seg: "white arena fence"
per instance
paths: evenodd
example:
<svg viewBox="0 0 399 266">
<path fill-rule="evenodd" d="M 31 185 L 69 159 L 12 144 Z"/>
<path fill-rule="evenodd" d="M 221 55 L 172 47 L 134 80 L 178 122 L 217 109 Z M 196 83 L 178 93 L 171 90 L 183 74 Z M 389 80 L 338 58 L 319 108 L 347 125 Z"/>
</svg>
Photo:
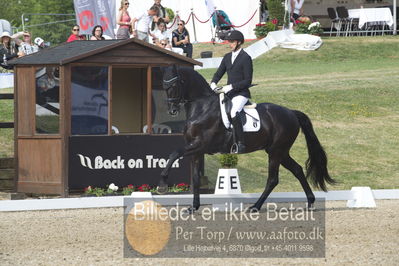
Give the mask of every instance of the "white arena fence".
<svg viewBox="0 0 399 266">
<path fill-rule="evenodd" d="M 124 207 L 124 199 L 132 196 L 107 196 L 105 197 L 90 197 L 70 198 L 48 199 L 12 200 L 4 200 L 0 201 L 0 212 L 9 211 L 23 211 L 46 210 L 72 209 L 93 208 L 118 207 Z M 368 187 L 355 187 L 350 190 L 339 191 L 319 192 L 315 192 L 316 200 L 322 198 L 328 201 L 347 201 L 347 207 L 377 207 L 374 200 L 399 199 L 399 189 L 392 189 L 372 190 Z M 141 201 L 145 198 L 154 200 L 163 206 L 174 205 L 178 202 L 181 205 L 192 205 L 193 195 L 188 194 L 180 195 L 152 195 L 147 192 L 135 192 L 134 200 Z M 210 205 L 215 203 L 215 199 L 225 199 L 227 203 L 234 196 L 234 203 L 239 203 L 237 200 L 245 204 L 254 204 L 262 193 L 244 193 L 237 195 L 227 195 L 201 194 L 201 205 Z M 272 192 L 266 202 L 290 201 L 307 200 L 303 192 Z M 374 206 L 371 206 L 370 203 L 374 203 Z"/>
</svg>

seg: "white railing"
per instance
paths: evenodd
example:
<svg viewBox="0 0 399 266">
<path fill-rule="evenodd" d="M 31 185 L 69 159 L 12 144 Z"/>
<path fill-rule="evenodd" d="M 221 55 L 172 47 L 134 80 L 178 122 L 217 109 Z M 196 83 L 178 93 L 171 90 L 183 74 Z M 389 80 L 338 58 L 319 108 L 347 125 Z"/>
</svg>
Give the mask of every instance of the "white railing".
<svg viewBox="0 0 399 266">
<path fill-rule="evenodd" d="M 144 198 L 134 198 L 130 196 L 108 196 L 106 197 L 89 197 L 73 198 L 51 199 L 12 200 L 4 200 L 0 201 L 0 211 L 21 211 L 44 210 L 66 209 L 89 208 L 124 207 L 126 197 L 140 202 Z M 355 187 L 348 191 L 343 191 L 315 192 L 316 199 L 324 198 L 327 201 L 334 201 L 338 200 L 347 201 L 347 207 L 376 207 L 374 206 L 365 206 L 375 199 L 399 199 L 399 189 L 372 190 L 368 187 Z M 178 201 L 180 205 L 191 205 L 193 196 L 189 194 L 183 195 L 152 195 L 152 199 L 165 206 L 170 205 L 175 205 Z M 296 201 L 307 201 L 303 192 L 273 192 L 267 200 L 267 202 Z M 201 194 L 201 204 L 205 205 L 212 204 L 221 199 L 228 201 L 232 199 L 232 195 Z M 259 197 L 261 193 L 243 193 L 238 195 L 234 195 L 234 203 L 240 202 L 248 204 L 254 203 Z"/>
</svg>

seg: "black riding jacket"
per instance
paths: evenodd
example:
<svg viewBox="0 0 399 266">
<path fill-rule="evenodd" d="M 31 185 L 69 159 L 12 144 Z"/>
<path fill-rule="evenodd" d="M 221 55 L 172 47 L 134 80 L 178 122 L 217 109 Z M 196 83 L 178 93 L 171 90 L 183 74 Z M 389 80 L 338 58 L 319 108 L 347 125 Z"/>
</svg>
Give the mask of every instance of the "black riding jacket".
<svg viewBox="0 0 399 266">
<path fill-rule="evenodd" d="M 249 89 L 252 83 L 253 68 L 252 61 L 251 57 L 242 49 L 234 61 L 234 64 L 231 63 L 232 52 L 228 53 L 224 56 L 220 65 L 213 77 L 212 82 L 217 83 L 227 71 L 228 79 L 227 83 L 232 85 L 233 89 L 226 95 L 232 98 L 239 95 L 249 98 L 251 97 Z"/>
</svg>

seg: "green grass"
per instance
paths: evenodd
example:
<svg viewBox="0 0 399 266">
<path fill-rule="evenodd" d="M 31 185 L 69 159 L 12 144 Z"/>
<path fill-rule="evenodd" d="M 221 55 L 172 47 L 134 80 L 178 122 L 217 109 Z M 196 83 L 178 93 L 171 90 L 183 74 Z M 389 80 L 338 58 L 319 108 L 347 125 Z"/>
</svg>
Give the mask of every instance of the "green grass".
<svg viewBox="0 0 399 266">
<path fill-rule="evenodd" d="M 4 129 L 0 128 L 0 158 L 9 157 L 13 157 L 14 153 L 14 129 Z M 13 100 L 0 100 L 0 122 L 14 122 L 14 105 Z M 7 89 L 0 89 L 0 93 L 13 93 L 12 87 Z"/>
<path fill-rule="evenodd" d="M 58 134 L 59 132 L 59 124 L 60 124 L 59 120 L 59 116 L 51 115 L 43 115 L 39 116 L 36 116 L 36 128 L 41 130 L 47 134 Z"/>
<path fill-rule="evenodd" d="M 227 43 L 217 43 L 213 44 L 209 43 L 199 43 L 194 45 L 193 54 L 193 58 L 200 58 L 200 53 L 204 51 L 210 51 L 213 53 L 213 57 L 220 57 L 224 55 L 229 48 Z M 250 45 L 256 41 L 246 41 L 243 46 L 244 48 Z"/>
<path fill-rule="evenodd" d="M 387 37 L 361 38 L 345 38 L 325 39 L 322 47 L 317 51 L 299 51 L 276 48 L 254 60 L 254 83 L 259 84 L 251 89 L 252 97 L 256 102 L 272 102 L 305 112 L 312 120 L 317 134 L 328 155 L 330 174 L 341 183 L 329 189 L 349 189 L 353 186 L 369 186 L 375 189 L 382 188 L 399 188 L 399 165 L 396 161 L 399 156 L 399 87 L 399 38 L 391 36 Z M 239 173 L 244 192 L 261 192 L 264 188 L 267 176 L 267 160 L 265 152 L 260 151 L 255 153 L 239 156 Z M 280 166 L 280 182 L 275 191 L 302 191 L 301 187 L 293 175 Z M 292 155 L 302 166 L 307 158 L 307 150 L 303 135 L 301 133 L 291 151 Z M 214 185 L 218 167 L 216 156 L 206 156 L 206 173 Z M 200 71 L 208 81 L 212 78 L 215 69 Z M 221 83 L 226 83 L 226 78 Z"/>
</svg>

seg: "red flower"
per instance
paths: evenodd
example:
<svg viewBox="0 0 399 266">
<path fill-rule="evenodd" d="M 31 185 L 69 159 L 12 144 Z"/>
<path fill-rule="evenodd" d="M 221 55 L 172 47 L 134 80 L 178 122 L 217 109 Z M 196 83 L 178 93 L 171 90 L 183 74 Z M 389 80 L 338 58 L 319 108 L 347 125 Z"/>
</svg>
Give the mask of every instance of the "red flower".
<svg viewBox="0 0 399 266">
<path fill-rule="evenodd" d="M 276 25 L 278 22 L 278 20 L 276 18 L 272 20 L 272 24 Z"/>
<path fill-rule="evenodd" d="M 135 187 L 131 184 L 130 183 L 127 187 L 130 189 L 133 189 Z"/>
<path fill-rule="evenodd" d="M 138 188 L 140 192 L 146 192 L 150 190 L 150 186 L 148 184 L 144 184 Z"/>
<path fill-rule="evenodd" d="M 303 22 L 299 20 L 296 20 L 295 23 L 298 24 Z"/>
</svg>

